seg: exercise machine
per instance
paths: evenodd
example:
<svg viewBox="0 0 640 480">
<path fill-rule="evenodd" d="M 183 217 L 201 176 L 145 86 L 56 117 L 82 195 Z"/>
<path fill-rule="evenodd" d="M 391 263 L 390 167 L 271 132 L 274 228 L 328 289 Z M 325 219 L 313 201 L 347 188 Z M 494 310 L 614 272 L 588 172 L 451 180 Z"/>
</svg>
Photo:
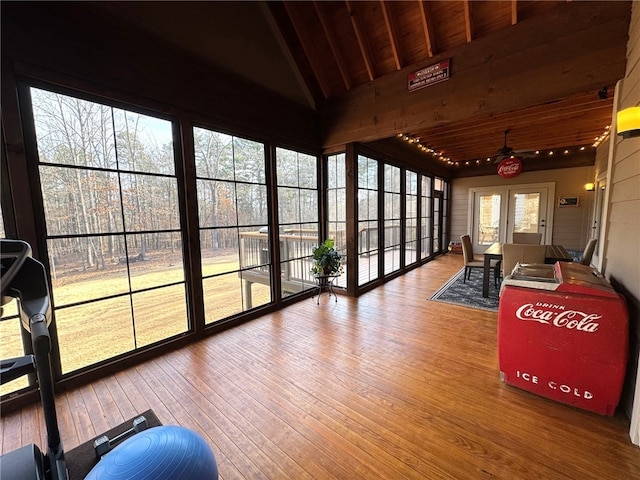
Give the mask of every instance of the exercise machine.
<svg viewBox="0 0 640 480">
<path fill-rule="evenodd" d="M 51 309 L 49 292 L 46 274 L 43 265 L 31 257 L 31 246 L 24 241 L 1 239 L 0 246 L 1 275 L 0 279 L 2 291 L 0 305 L 5 305 L 13 299 L 17 299 L 22 327 L 30 333 L 32 353 L 22 357 L 2 361 L 0 373 L 1 384 L 28 374 L 36 373 L 44 415 L 47 434 L 47 449 L 45 455 L 34 443 L 3 455 L 0 459 L 0 474 L 5 478 L 19 480 L 68 480 L 68 476 L 56 414 L 50 357 L 51 343 L 48 327 L 51 320 Z"/>
</svg>

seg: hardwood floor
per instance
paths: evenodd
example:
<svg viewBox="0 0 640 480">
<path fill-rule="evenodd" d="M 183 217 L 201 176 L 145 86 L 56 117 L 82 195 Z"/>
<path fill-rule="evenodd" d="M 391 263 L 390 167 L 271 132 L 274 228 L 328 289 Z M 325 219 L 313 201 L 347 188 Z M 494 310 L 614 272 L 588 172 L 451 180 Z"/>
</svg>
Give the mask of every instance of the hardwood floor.
<svg viewBox="0 0 640 480">
<path fill-rule="evenodd" d="M 505 385 L 499 379 L 496 343 L 497 314 L 430 301 L 428 297 L 462 266 L 462 256 L 446 255 L 356 299 L 340 296 L 337 302 L 323 294 L 319 307 L 312 298 L 204 340 L 193 345 L 57 397 L 57 405 L 61 432 L 66 451 L 151 407 L 164 424 L 181 424 L 203 435 L 216 453 L 221 479 L 593 479 L 637 479 L 640 471 L 640 450 L 628 440 L 628 420 L 623 416 L 605 417 L 560 404 Z M 2 417 L 2 452 L 33 442 L 45 445 L 44 423 L 38 404 Z"/>
</svg>

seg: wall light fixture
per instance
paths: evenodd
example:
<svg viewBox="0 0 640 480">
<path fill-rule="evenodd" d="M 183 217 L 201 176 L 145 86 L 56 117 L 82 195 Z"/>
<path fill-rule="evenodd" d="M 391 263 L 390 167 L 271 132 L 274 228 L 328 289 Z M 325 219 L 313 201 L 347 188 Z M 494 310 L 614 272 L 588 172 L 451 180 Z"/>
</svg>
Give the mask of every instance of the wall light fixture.
<svg viewBox="0 0 640 480">
<path fill-rule="evenodd" d="M 640 107 L 630 107 L 617 112 L 617 127 L 618 135 L 621 135 L 624 139 L 634 137 L 640 136 Z"/>
</svg>

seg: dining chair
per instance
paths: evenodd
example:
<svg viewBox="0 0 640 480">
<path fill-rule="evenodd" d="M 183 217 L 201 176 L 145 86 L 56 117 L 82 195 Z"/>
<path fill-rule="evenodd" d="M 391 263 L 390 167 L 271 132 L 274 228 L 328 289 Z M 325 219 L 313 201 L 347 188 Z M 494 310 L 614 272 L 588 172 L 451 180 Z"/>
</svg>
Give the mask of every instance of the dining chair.
<svg viewBox="0 0 640 480">
<path fill-rule="evenodd" d="M 476 259 L 474 255 L 471 239 L 469 235 L 462 235 L 461 237 L 462 250 L 465 270 L 464 272 L 463 283 L 466 283 L 466 279 L 470 279 L 472 269 L 476 268 L 483 269 L 484 267 L 484 260 Z M 494 272 L 494 284 L 497 288 L 497 284 L 499 276 L 499 264 L 497 260 L 491 260 L 491 267 Z"/>
<path fill-rule="evenodd" d="M 542 233 L 533 233 L 517 232 L 513 232 L 513 244 L 531 244 L 540 245 L 542 238 Z"/>
<path fill-rule="evenodd" d="M 583 253 L 582 257 L 580 261 L 581 264 L 589 266 L 594 252 L 597 239 L 593 238 L 588 241 Z"/>
<path fill-rule="evenodd" d="M 520 244 L 510 243 L 502 244 L 502 272 L 505 277 L 511 274 L 517 263 L 533 263 L 544 264 L 545 262 L 546 246 L 542 245 Z"/>
</svg>

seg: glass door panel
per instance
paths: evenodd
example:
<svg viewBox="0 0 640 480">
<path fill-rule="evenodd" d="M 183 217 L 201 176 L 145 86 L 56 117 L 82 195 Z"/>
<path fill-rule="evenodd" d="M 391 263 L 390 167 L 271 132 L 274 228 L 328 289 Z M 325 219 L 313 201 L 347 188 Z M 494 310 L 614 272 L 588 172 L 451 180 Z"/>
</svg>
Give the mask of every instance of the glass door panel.
<svg viewBox="0 0 640 480">
<path fill-rule="evenodd" d="M 492 190 L 475 191 L 473 199 L 473 227 L 470 233 L 472 240 L 474 252 L 482 252 L 495 242 L 503 241 L 505 236 L 507 212 L 506 213 L 507 197 L 506 193 L 498 189 Z"/>
<path fill-rule="evenodd" d="M 477 204 L 478 206 L 476 229 L 476 236 L 478 245 L 483 245 L 488 246 L 500 239 L 500 226 L 502 199 L 501 194 L 477 194 L 478 198 Z"/>
<path fill-rule="evenodd" d="M 439 252 L 442 246 L 441 243 L 441 233 L 442 217 L 441 204 L 442 196 L 441 192 L 434 192 L 433 203 L 433 252 Z"/>
<path fill-rule="evenodd" d="M 540 187 L 541 188 L 521 189 L 510 191 L 510 200 L 508 214 L 508 227 L 507 237 L 508 241 L 512 241 L 514 232 L 521 233 L 543 233 L 543 243 L 545 243 L 546 216 L 547 206 L 547 198 L 548 192 L 546 188 Z"/>
</svg>

